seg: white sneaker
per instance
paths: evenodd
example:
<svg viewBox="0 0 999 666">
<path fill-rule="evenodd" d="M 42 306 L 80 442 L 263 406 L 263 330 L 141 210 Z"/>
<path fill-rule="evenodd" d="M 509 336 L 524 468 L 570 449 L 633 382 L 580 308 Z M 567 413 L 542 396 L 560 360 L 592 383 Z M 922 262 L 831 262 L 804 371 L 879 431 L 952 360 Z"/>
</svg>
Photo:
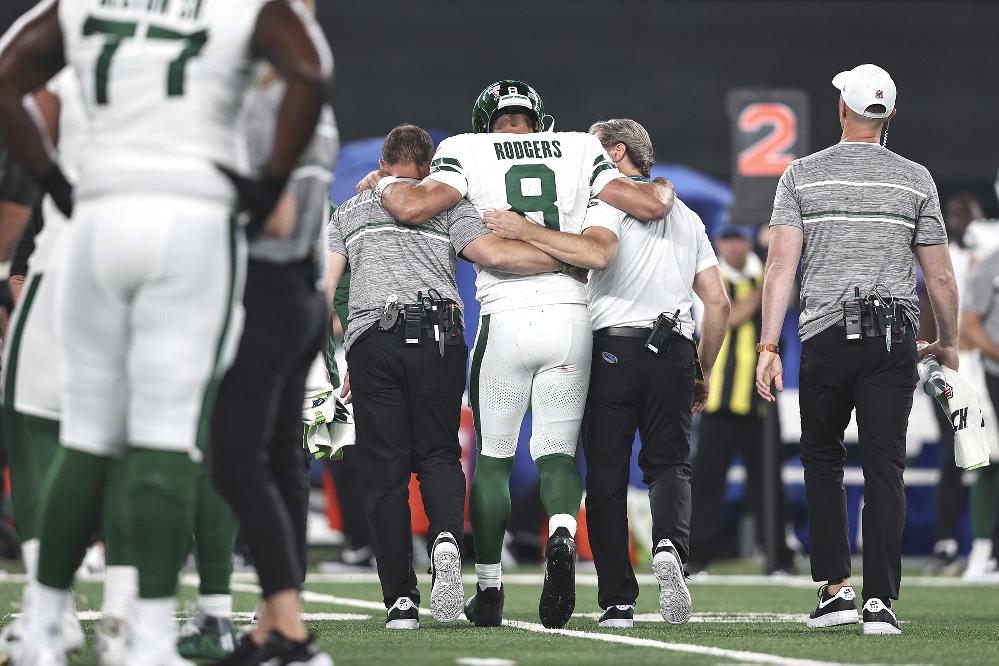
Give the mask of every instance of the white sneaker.
<svg viewBox="0 0 999 666">
<path fill-rule="evenodd" d="M 67 652 L 74 653 L 83 649 L 85 645 L 85 636 L 82 627 L 78 618 L 75 599 L 71 599 L 63 614 L 62 621 L 62 636 L 64 648 Z"/>
<path fill-rule="evenodd" d="M 431 615 L 437 622 L 447 623 L 454 621 L 462 612 L 464 604 L 461 570 L 461 559 L 456 540 L 450 532 L 441 532 L 435 540 L 431 555 L 432 590 L 431 595 Z"/>
<path fill-rule="evenodd" d="M 653 558 L 652 566 L 653 572 L 659 582 L 660 592 L 660 613 L 666 622 L 672 624 L 685 624 L 690 618 L 692 607 L 692 600 L 685 581 L 682 565 L 679 559 L 678 553 L 669 539 L 663 539 L 657 544 Z"/>
<path fill-rule="evenodd" d="M 68 662 L 65 651 L 44 641 L 29 641 L 24 641 L 15 652 L 12 659 L 9 663 L 13 666 L 67 666 Z"/>
<path fill-rule="evenodd" d="M 103 666 L 127 666 L 127 650 L 128 626 L 126 620 L 109 616 L 102 619 L 95 624 L 95 649 L 99 664 Z"/>
<path fill-rule="evenodd" d="M 15 654 L 20 644 L 22 627 L 20 618 L 17 618 L 4 627 L 0 634 L 0 666 L 7 664 Z"/>
</svg>

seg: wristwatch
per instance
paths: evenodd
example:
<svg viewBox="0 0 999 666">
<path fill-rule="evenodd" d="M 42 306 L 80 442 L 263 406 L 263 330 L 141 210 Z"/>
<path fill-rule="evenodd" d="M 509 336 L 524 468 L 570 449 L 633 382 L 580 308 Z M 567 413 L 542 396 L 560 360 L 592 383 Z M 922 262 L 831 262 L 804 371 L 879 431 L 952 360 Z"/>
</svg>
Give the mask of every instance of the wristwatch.
<svg viewBox="0 0 999 666">
<path fill-rule="evenodd" d="M 779 353 L 779 345 L 771 344 L 758 343 L 756 346 L 756 352 L 760 353 L 764 352 Z"/>
</svg>

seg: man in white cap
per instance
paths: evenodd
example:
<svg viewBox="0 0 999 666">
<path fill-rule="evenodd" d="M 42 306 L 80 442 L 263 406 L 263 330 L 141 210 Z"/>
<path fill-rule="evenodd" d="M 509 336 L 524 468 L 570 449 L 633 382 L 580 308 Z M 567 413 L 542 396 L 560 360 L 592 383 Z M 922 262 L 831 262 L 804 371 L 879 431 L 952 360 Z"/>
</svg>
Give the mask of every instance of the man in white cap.
<svg viewBox="0 0 999 666">
<path fill-rule="evenodd" d="M 772 232 L 763 293 L 763 317 L 756 382 L 757 390 L 767 401 L 773 401 L 772 384 L 783 390 L 782 366 L 777 345 L 798 264 L 802 260 L 799 331 L 803 343 L 800 374 L 801 449 L 809 514 L 812 577 L 821 585 L 818 604 L 806 623 L 814 629 L 858 622 L 854 589 L 850 586 L 851 560 L 843 474 L 846 453 L 842 435 L 856 408 L 865 485 L 863 520 L 863 630 L 865 634 L 900 634 L 901 630 L 891 602 L 898 598 L 901 575 L 900 543 L 905 520 L 904 468 L 906 428 L 912 405 L 917 357 L 931 352 L 945 365 L 957 370 L 957 292 L 936 187 L 927 169 L 886 149 L 887 123 L 895 116 L 896 86 L 886 71 L 868 63 L 837 75 L 832 82 L 841 93 L 838 111 L 843 134 L 840 143 L 791 163 L 778 183 L 770 226 Z M 914 269 L 917 257 L 924 273 L 928 295 L 938 326 L 938 340 L 917 354 L 914 332 L 919 318 Z"/>
</svg>

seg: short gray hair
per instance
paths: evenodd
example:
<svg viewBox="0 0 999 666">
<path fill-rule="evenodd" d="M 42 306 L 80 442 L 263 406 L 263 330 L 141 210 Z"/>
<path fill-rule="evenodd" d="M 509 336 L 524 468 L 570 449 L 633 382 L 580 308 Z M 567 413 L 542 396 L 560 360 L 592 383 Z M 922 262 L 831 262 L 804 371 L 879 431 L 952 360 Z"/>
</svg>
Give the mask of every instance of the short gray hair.
<svg viewBox="0 0 999 666">
<path fill-rule="evenodd" d="M 644 176 L 649 177 L 654 158 L 654 153 L 651 139 L 646 129 L 639 123 L 630 119 L 613 119 L 604 121 L 598 121 L 591 126 L 589 132 L 597 137 L 605 148 L 620 143 L 625 145 L 627 155 Z"/>
</svg>

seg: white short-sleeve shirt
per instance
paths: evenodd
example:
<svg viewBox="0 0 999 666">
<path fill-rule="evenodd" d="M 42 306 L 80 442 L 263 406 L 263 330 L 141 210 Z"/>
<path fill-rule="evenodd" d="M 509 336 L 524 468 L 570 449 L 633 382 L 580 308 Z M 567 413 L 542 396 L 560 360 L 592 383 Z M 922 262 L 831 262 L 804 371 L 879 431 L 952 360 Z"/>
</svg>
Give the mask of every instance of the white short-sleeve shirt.
<svg viewBox="0 0 999 666">
<path fill-rule="evenodd" d="M 599 200 L 591 200 L 582 229 L 597 226 L 607 228 L 619 237 L 620 243 L 616 257 L 611 265 L 603 271 L 590 271 L 587 289 L 593 330 L 616 326 L 650 326 L 662 312 L 673 313 L 679 310 L 682 335 L 692 339 L 695 324 L 692 313 L 694 277 L 700 272 L 718 263 L 704 226 L 698 215 L 677 198 L 671 211 L 665 218 L 649 223 L 640 221 Z"/>
</svg>

